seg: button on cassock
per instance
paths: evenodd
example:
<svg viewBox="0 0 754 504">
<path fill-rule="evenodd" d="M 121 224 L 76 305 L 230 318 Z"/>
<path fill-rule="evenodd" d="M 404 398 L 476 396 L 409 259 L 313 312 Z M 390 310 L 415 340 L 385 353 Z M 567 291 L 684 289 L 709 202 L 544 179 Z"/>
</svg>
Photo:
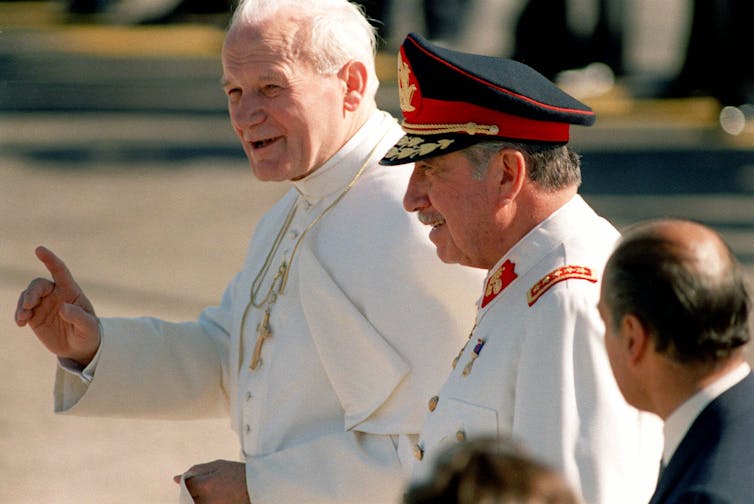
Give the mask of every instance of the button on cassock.
<svg viewBox="0 0 754 504">
<path fill-rule="evenodd" d="M 456 433 L 456 438 L 458 442 L 462 442 L 466 440 L 466 435 L 465 431 L 461 430 L 458 430 Z"/>
<path fill-rule="evenodd" d="M 429 400 L 428 404 L 428 408 L 431 413 L 435 410 L 439 400 L 439 396 L 434 396 Z"/>
<path fill-rule="evenodd" d="M 413 449 L 415 459 L 419 461 L 423 460 L 424 451 L 423 447 L 419 444 L 416 444 Z"/>
</svg>

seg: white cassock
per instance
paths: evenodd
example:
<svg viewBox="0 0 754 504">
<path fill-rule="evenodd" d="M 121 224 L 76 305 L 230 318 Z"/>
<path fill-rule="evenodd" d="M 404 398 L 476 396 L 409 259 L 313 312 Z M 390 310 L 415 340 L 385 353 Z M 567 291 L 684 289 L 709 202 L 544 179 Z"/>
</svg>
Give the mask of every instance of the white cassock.
<svg viewBox="0 0 754 504">
<path fill-rule="evenodd" d="M 402 198 L 413 166 L 383 167 L 376 162 L 404 134 L 393 118 L 379 111 L 329 162 L 295 185 L 258 223 L 242 271 L 230 282 L 219 306 L 207 308 L 196 322 L 171 323 L 151 318 L 102 320 L 102 343 L 96 361 L 83 374 L 95 374 L 90 384 L 79 374 L 60 369 L 55 385 L 56 411 L 72 414 L 182 419 L 230 415 L 232 427 L 238 434 L 250 497 L 254 504 L 291 502 L 344 503 L 390 502 L 398 500 L 406 482 L 405 458 L 409 458 L 424 416 L 423 399 L 440 386 L 447 374 L 447 363 L 462 343 L 474 319 L 475 301 L 484 276 L 482 271 L 441 264 L 427 236 L 427 228 L 402 209 Z M 257 285 L 257 302 L 263 298 L 284 259 L 291 264 L 285 290 L 271 305 L 249 306 L 253 282 L 267 260 L 270 269 Z M 256 369 L 250 370 L 260 324 L 268 307 L 271 336 L 262 344 Z M 344 191 L 363 165 L 366 169 L 350 190 Z M 280 246 L 270 254 L 277 236 Z M 288 227 L 284 222 L 295 207 Z"/>
</svg>

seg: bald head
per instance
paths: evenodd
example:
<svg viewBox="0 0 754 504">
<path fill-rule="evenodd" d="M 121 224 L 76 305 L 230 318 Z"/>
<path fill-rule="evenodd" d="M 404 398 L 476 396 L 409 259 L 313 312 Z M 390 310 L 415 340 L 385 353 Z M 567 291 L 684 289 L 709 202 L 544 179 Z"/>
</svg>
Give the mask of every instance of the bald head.
<svg viewBox="0 0 754 504">
<path fill-rule="evenodd" d="M 625 241 L 643 238 L 653 238 L 665 242 L 670 248 L 674 248 L 677 254 L 678 261 L 684 263 L 689 270 L 695 270 L 697 274 L 709 277 L 711 281 L 719 279 L 736 266 L 735 260 L 727 246 L 719 235 L 711 229 L 698 223 L 689 221 L 668 219 L 656 221 L 637 226 L 626 233 Z"/>
<path fill-rule="evenodd" d="M 603 298 L 615 324 L 631 313 L 649 330 L 655 350 L 678 362 L 708 362 L 727 358 L 750 339 L 748 320 L 751 302 L 746 289 L 742 270 L 731 252 L 720 236 L 709 228 L 694 222 L 679 220 L 659 220 L 636 225 L 625 232 L 605 268 Z"/>
</svg>

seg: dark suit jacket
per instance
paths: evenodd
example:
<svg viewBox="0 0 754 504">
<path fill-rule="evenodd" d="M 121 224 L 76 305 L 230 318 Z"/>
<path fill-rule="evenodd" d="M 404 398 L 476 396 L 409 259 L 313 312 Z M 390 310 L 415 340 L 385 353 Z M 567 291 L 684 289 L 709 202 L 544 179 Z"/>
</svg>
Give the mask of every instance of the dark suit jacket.
<svg viewBox="0 0 754 504">
<path fill-rule="evenodd" d="M 754 503 L 754 374 L 750 373 L 743 380 L 711 402 L 696 418 L 660 477 L 657 488 L 649 504 L 701 504 L 705 503 L 724 504 L 739 504 Z"/>
</svg>

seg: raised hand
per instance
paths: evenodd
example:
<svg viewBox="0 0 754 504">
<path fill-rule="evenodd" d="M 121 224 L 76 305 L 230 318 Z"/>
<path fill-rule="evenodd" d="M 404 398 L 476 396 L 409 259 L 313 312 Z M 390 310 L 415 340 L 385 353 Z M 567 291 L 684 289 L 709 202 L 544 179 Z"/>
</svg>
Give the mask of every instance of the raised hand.
<svg viewBox="0 0 754 504">
<path fill-rule="evenodd" d="M 100 342 L 99 323 L 92 305 L 72 276 L 64 262 L 48 249 L 40 246 L 35 251 L 38 258 L 46 267 L 52 276 L 52 280 L 41 278 L 34 279 L 20 295 L 14 319 L 19 327 L 28 325 L 47 349 L 59 357 L 72 359 L 86 366 L 95 355 Z"/>
</svg>

